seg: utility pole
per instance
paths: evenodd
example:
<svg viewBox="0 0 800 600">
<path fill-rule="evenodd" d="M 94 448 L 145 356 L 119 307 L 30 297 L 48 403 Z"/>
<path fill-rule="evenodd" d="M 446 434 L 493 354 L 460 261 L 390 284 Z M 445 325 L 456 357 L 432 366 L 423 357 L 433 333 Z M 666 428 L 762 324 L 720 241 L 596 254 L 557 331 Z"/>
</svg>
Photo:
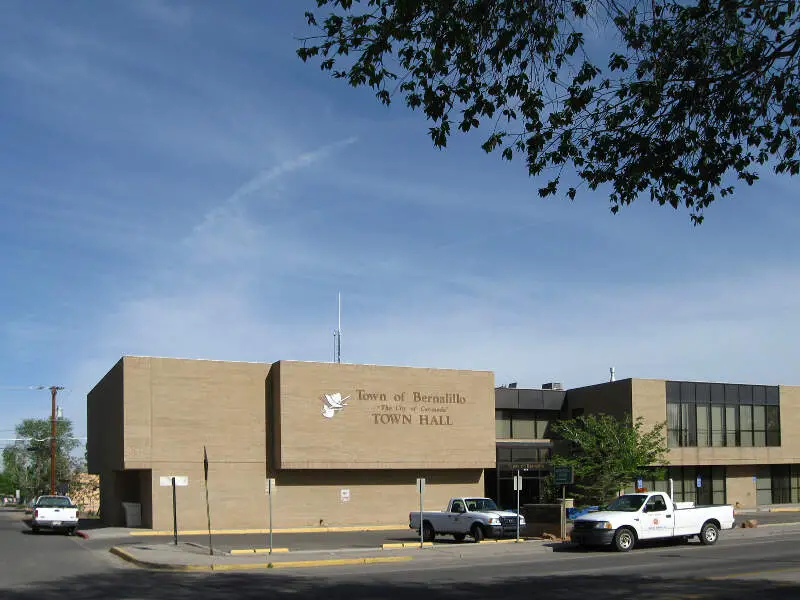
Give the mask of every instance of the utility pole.
<svg viewBox="0 0 800 600">
<path fill-rule="evenodd" d="M 50 386 L 52 409 L 51 416 L 51 447 L 50 492 L 51 496 L 56 494 L 56 447 L 57 425 L 57 404 L 56 400 L 58 391 L 65 388 L 62 386 Z"/>
</svg>

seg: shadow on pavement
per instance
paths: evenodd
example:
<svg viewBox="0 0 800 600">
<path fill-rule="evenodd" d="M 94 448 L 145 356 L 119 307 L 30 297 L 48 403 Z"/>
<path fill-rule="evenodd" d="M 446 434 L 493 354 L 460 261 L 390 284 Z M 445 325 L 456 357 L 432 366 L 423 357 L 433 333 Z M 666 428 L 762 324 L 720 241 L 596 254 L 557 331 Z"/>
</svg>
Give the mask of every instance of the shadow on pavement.
<svg viewBox="0 0 800 600">
<path fill-rule="evenodd" d="M 3 600 L 97 600 L 109 598 L 138 598 L 180 600 L 222 598 L 254 599 L 291 597 L 296 600 L 324 598 L 356 600 L 361 599 L 405 599 L 410 597 L 427 600 L 483 600 L 489 598 L 501 598 L 507 600 L 528 600 L 536 598 L 615 600 L 640 596 L 652 600 L 679 598 L 747 600 L 755 597 L 764 600 L 800 598 L 800 586 L 760 581 L 726 580 L 711 581 L 697 580 L 663 580 L 655 578 L 624 576 L 536 577 L 518 578 L 508 582 L 475 583 L 439 582 L 421 584 L 380 581 L 377 574 L 371 575 L 366 568 L 363 575 L 339 580 L 327 578 L 287 576 L 273 572 L 268 573 L 187 575 L 128 570 L 108 574 L 70 578 L 53 583 L 3 591 Z"/>
</svg>

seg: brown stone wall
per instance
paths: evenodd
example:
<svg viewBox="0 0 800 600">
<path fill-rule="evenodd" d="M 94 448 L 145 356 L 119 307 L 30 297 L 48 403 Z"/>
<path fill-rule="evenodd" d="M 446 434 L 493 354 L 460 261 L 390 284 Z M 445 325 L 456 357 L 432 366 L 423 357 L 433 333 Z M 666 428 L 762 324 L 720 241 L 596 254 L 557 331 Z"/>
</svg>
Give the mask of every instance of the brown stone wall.
<svg viewBox="0 0 800 600">
<path fill-rule="evenodd" d="M 481 469 L 495 465 L 494 398 L 494 380 L 492 372 L 487 372 L 280 361 L 278 411 L 280 417 L 280 454 L 277 466 L 281 469 Z M 325 415 L 326 395 L 338 394 L 346 399 L 346 406 Z"/>
</svg>

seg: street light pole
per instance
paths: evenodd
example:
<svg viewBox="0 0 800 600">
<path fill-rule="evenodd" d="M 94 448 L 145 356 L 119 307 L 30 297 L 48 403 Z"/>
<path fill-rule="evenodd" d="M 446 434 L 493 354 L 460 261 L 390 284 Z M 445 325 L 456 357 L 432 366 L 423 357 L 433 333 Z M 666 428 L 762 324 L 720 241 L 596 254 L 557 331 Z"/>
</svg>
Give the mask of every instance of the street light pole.
<svg viewBox="0 0 800 600">
<path fill-rule="evenodd" d="M 65 388 L 58 386 L 50 386 L 52 410 L 51 415 L 51 447 L 50 492 L 51 496 L 56 494 L 56 446 L 57 424 L 57 405 L 56 400 L 58 391 Z"/>
</svg>

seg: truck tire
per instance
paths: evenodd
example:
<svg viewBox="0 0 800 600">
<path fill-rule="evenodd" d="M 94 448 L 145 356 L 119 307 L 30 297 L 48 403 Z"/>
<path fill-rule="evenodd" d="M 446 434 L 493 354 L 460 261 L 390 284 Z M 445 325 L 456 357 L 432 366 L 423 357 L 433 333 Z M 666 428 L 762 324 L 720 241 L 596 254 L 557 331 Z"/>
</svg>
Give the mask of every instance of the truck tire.
<svg viewBox="0 0 800 600">
<path fill-rule="evenodd" d="M 460 533 L 456 533 L 458 534 L 453 534 L 453 536 L 456 542 L 463 542 L 466 536 L 466 534 Z"/>
<path fill-rule="evenodd" d="M 423 541 L 429 542 L 433 542 L 435 538 L 436 534 L 434 528 L 430 522 L 426 521 L 423 525 Z"/>
<path fill-rule="evenodd" d="M 485 538 L 483 527 L 478 523 L 474 523 L 470 530 L 470 534 L 476 544 L 480 542 Z"/>
<path fill-rule="evenodd" d="M 622 527 L 617 530 L 613 540 L 613 545 L 616 550 L 620 552 L 628 552 L 634 548 L 636 541 L 636 536 L 632 529 L 626 527 Z"/>
<path fill-rule="evenodd" d="M 700 542 L 704 545 L 713 545 L 717 542 L 719 535 L 719 530 L 717 526 L 712 522 L 706 522 L 701 529 L 699 536 Z"/>
</svg>

